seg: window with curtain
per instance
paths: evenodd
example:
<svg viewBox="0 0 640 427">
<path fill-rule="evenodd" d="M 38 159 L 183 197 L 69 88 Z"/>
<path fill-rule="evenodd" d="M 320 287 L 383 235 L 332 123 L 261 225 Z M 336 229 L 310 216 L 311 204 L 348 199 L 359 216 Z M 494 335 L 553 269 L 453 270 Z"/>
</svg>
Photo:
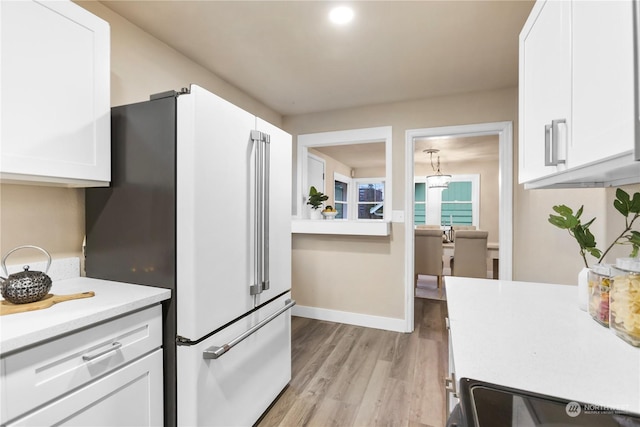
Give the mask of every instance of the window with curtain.
<svg viewBox="0 0 640 427">
<path fill-rule="evenodd" d="M 427 193 L 426 188 L 426 183 L 422 182 L 416 182 L 415 185 L 414 223 L 415 225 L 426 224 L 426 197 Z"/>
<path fill-rule="evenodd" d="M 450 225 L 473 225 L 473 219 L 472 182 L 468 181 L 450 182 L 449 188 L 443 190 L 441 194 L 441 224 Z"/>
</svg>

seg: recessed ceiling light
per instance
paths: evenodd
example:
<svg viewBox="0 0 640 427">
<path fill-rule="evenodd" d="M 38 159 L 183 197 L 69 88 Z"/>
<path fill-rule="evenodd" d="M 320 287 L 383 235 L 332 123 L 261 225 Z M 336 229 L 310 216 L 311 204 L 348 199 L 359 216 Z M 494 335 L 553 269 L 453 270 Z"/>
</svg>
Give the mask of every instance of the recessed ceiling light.
<svg viewBox="0 0 640 427">
<path fill-rule="evenodd" d="M 354 15 L 354 11 L 350 7 L 344 6 L 339 6 L 332 9 L 329 14 L 329 18 L 334 24 L 343 25 L 348 23 L 353 20 Z"/>
</svg>

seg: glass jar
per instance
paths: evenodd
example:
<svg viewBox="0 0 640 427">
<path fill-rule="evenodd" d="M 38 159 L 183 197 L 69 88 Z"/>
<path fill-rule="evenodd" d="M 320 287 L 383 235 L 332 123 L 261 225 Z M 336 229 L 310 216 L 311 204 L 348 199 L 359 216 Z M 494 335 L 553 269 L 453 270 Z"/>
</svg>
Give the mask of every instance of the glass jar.
<svg viewBox="0 0 640 427">
<path fill-rule="evenodd" d="M 610 328 L 621 338 L 633 346 L 640 347 L 640 258 L 621 258 L 617 260 L 612 283 L 610 295 Z"/>
<path fill-rule="evenodd" d="M 609 299 L 611 280 L 611 269 L 609 265 L 595 265 L 589 270 L 588 277 L 589 298 L 588 311 L 592 318 L 605 327 L 609 327 Z"/>
</svg>

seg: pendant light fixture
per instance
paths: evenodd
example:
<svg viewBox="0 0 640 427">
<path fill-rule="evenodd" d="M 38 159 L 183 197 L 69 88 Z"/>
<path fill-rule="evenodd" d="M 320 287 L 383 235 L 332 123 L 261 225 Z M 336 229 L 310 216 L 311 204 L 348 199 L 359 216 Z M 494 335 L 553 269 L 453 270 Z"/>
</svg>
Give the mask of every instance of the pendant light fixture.
<svg viewBox="0 0 640 427">
<path fill-rule="evenodd" d="M 433 154 L 440 151 L 437 149 L 430 148 L 422 151 L 430 154 L 431 165 L 435 174 L 426 176 L 426 179 L 428 188 L 447 188 L 451 180 L 451 175 L 444 175 L 440 170 L 440 160 L 438 155 L 437 160 L 437 168 L 433 162 Z"/>
</svg>

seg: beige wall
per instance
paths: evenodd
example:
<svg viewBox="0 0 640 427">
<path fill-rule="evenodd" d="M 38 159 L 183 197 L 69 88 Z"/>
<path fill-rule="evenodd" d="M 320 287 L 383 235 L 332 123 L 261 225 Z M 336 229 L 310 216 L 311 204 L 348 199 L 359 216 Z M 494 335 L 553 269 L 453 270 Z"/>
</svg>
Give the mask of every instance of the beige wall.
<svg viewBox="0 0 640 427">
<path fill-rule="evenodd" d="M 150 94 L 188 87 L 190 83 L 195 83 L 276 125 L 281 127 L 281 116 L 277 113 L 193 62 L 178 52 L 133 25 L 98 2 L 76 2 L 86 9 L 109 22 L 111 27 L 111 106 L 147 100 Z M 0 254 L 4 254 L 12 248 L 24 244 L 35 244 L 47 249 L 56 258 L 71 256 L 80 256 L 84 232 L 84 190 L 35 186 L 0 184 Z M 41 257 L 37 252 L 17 251 L 9 260 L 9 264 L 18 263 Z"/>
<path fill-rule="evenodd" d="M 611 189 L 547 190 L 525 190 L 517 181 L 518 106 L 517 87 L 502 90 L 467 94 L 304 115 L 284 117 L 284 128 L 294 135 L 318 132 L 391 125 L 393 129 L 393 210 L 404 210 L 405 177 L 405 131 L 412 129 L 491 122 L 510 121 L 514 124 L 514 145 L 513 280 L 575 284 L 582 264 L 573 240 L 566 232 L 550 225 L 547 220 L 553 205 L 566 204 L 577 209 L 581 205 L 585 205 L 584 218 L 599 217 L 592 227 L 595 236 L 603 236 L 600 241 L 611 240 L 605 235 L 613 232 L 615 220 L 608 211 Z M 405 280 L 404 261 L 404 227 L 394 222 L 390 239 L 359 237 L 321 237 L 305 235 L 293 235 L 293 294 L 301 305 L 398 318 L 404 317 L 403 304 Z M 309 265 L 322 271 L 321 275 L 305 274 Z M 357 299 L 345 300 L 340 297 L 346 294 L 360 295 Z M 375 277 L 374 289 L 384 289 L 372 292 L 372 284 L 368 277 Z M 373 244 L 377 254 L 368 253 Z M 377 255 L 386 252 L 390 255 L 383 258 Z"/>
<path fill-rule="evenodd" d="M 348 257 L 328 257 L 326 253 L 329 237 L 319 238 L 315 236 L 297 235 L 293 236 L 293 292 L 298 304 L 396 318 L 404 318 L 404 292 L 405 286 L 404 255 L 404 226 L 394 222 L 391 235 L 385 243 L 378 238 L 356 237 L 347 237 L 331 240 L 331 249 L 339 253 L 344 252 L 363 255 Z M 405 177 L 405 131 L 411 129 L 501 121 L 517 121 L 517 88 L 503 90 L 436 98 L 296 116 L 286 116 L 283 123 L 286 130 L 294 135 L 319 132 L 392 125 L 393 210 L 404 210 Z M 374 240 L 377 245 L 386 245 L 389 256 L 380 258 L 367 253 Z M 302 274 L 309 264 L 326 265 L 324 273 L 321 277 Z M 356 301 L 339 301 L 335 296 L 346 292 L 361 295 Z M 372 272 L 375 278 L 375 285 L 385 292 L 371 292 L 371 282 L 367 280 L 357 280 L 358 277 L 368 277 Z"/>
</svg>

